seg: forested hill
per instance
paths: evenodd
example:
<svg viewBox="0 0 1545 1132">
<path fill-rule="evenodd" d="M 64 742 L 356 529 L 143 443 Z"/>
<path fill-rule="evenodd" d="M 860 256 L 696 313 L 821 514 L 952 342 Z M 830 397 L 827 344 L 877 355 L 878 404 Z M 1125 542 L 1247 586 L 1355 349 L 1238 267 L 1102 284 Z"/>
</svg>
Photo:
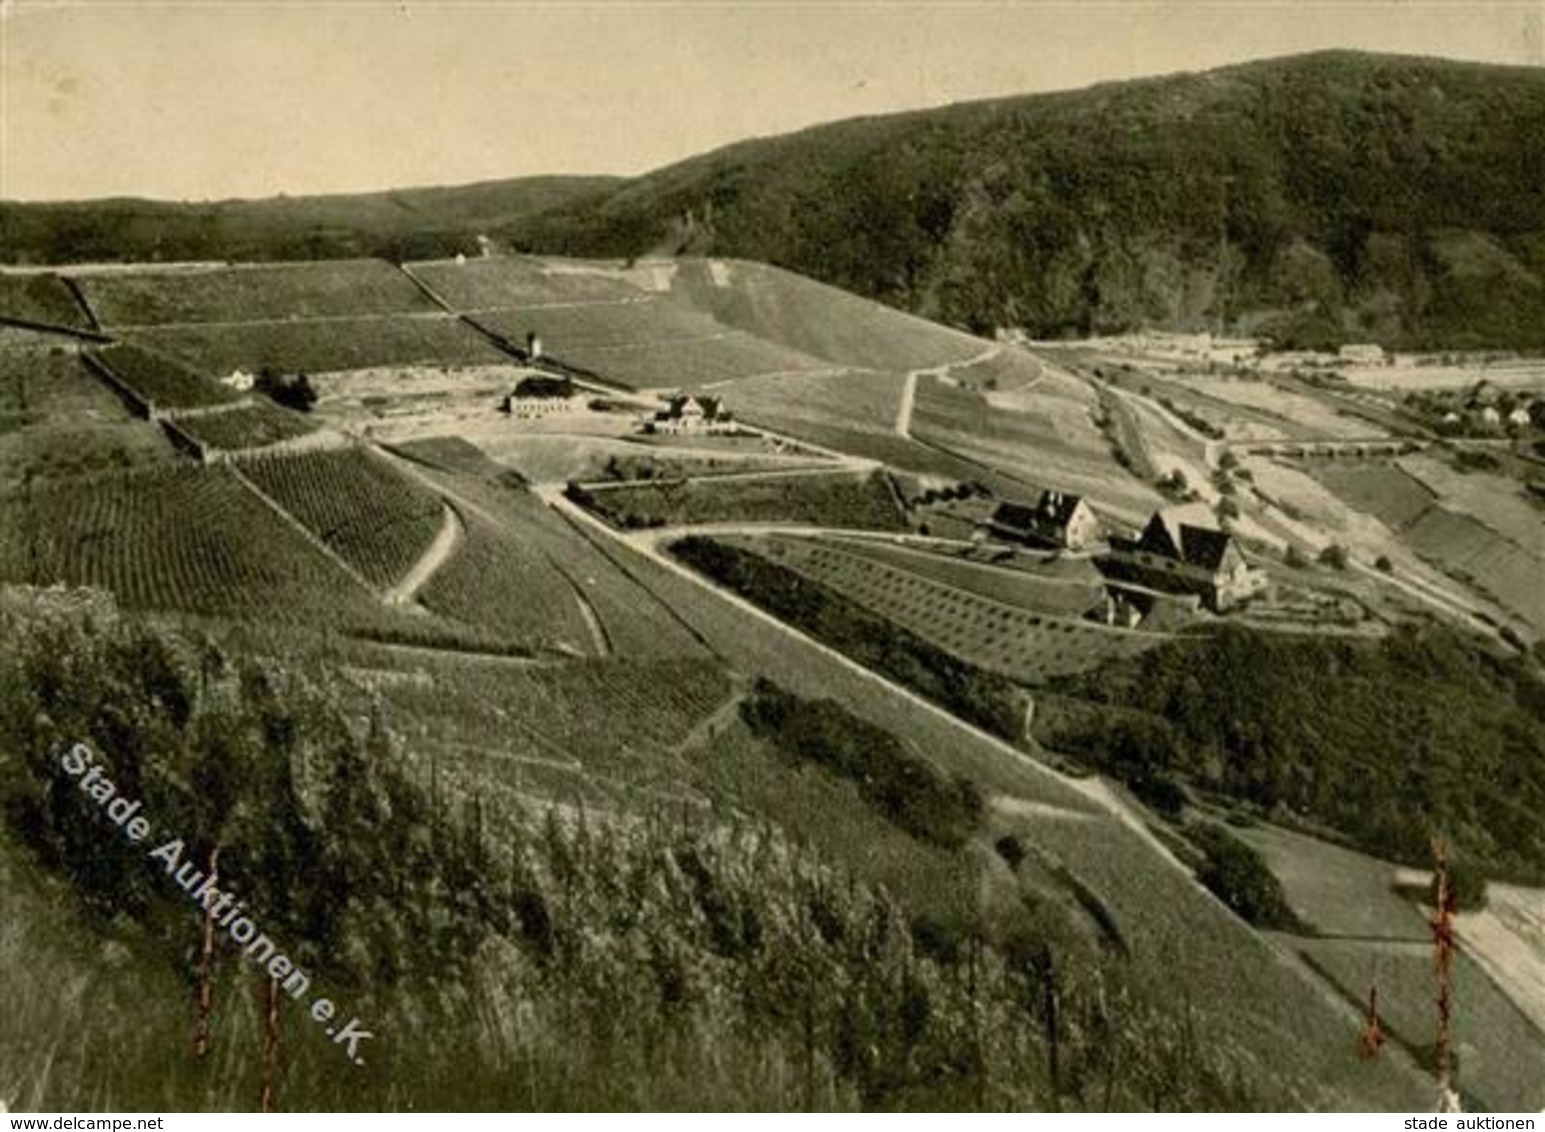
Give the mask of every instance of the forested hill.
<svg viewBox="0 0 1545 1132">
<path fill-rule="evenodd" d="M 620 183 L 613 178 L 554 176 L 514 179 L 443 188 L 415 188 L 384 192 L 181 203 L 126 198 L 58 203 L 0 202 L 0 261 L 25 264 L 57 264 L 94 261 L 293 260 L 378 256 L 399 260 L 442 257 L 477 250 L 476 236 L 505 227 L 528 215 L 602 193 Z"/>
<path fill-rule="evenodd" d="M 487 233 L 528 251 L 609 256 L 665 252 L 732 256 L 769 262 L 976 332 L 1013 325 L 1045 337 L 1153 326 L 1267 333 L 1286 345 L 1371 340 L 1404 347 L 1545 347 L 1545 70 L 1332 51 L 1215 70 L 836 123 L 784 137 L 740 143 L 637 178 L 539 178 L 460 188 L 272 201 L 174 205 L 135 201 L 0 206 L 0 260 L 37 263 L 106 259 L 430 257 L 474 250 L 476 235 Z"/>
<path fill-rule="evenodd" d="M 1272 60 L 1211 71 L 839 123 L 780 138 L 743 143 L 660 171 L 514 227 L 529 249 L 609 255 L 686 250 L 768 261 L 948 323 L 975 329 L 1019 325 L 1038 335 L 1114 331 L 1141 325 L 1274 332 L 1285 340 L 1330 342 L 1351 339 L 1424 346 L 1545 346 L 1545 71 L 1338 52 Z"/>
</svg>

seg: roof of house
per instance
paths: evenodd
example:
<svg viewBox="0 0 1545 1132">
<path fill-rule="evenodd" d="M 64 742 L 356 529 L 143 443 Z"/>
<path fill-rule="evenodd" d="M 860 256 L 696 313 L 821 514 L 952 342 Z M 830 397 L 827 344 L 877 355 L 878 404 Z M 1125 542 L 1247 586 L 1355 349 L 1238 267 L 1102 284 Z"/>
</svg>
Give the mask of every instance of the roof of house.
<svg viewBox="0 0 1545 1132">
<path fill-rule="evenodd" d="M 555 377 L 543 375 L 532 375 L 524 378 L 517 383 L 513 395 L 518 398 L 545 398 L 566 397 L 572 394 L 572 382 L 566 377 Z"/>
<path fill-rule="evenodd" d="M 668 407 L 657 414 L 658 419 L 676 419 L 682 417 L 688 404 L 695 403 L 701 410 L 704 417 L 710 420 L 720 418 L 722 401 L 718 397 L 694 397 L 690 395 L 677 395 L 669 398 Z"/>
<path fill-rule="evenodd" d="M 1076 510 L 1082 501 L 1082 496 L 1048 490 L 1043 492 L 1036 505 L 1011 502 L 1000 502 L 991 516 L 991 522 L 1006 528 L 1025 531 L 1037 531 L 1052 528 L 1065 528 L 1071 521 Z"/>
<path fill-rule="evenodd" d="M 1077 509 L 1083 501 L 1081 496 L 1048 489 L 1042 493 L 1035 510 L 1041 522 L 1065 528 L 1071 521 Z"/>
<path fill-rule="evenodd" d="M 1231 536 L 1201 517 L 1208 513 L 1190 508 L 1171 508 L 1154 512 L 1137 545 L 1142 550 L 1174 558 L 1186 564 L 1212 570 L 1220 567 L 1232 542 Z"/>
<path fill-rule="evenodd" d="M 992 523 L 1013 529 L 1028 531 L 1034 528 L 1036 521 L 1036 510 L 1028 505 L 1010 502 L 1002 502 L 997 505 L 990 519 Z"/>
</svg>

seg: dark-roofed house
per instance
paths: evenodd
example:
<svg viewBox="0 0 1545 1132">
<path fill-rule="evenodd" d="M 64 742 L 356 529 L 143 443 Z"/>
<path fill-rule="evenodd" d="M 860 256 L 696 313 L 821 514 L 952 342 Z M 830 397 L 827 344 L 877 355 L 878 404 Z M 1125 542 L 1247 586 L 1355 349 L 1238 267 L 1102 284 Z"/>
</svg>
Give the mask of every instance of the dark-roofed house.
<svg viewBox="0 0 1545 1132">
<path fill-rule="evenodd" d="M 670 398 L 665 409 L 659 411 L 649 423 L 651 432 L 676 434 L 691 433 L 710 433 L 734 428 L 733 418 L 718 398 L 678 395 Z"/>
<path fill-rule="evenodd" d="M 1231 535 L 1213 525 L 1205 509 L 1174 508 L 1155 512 L 1137 539 L 1114 536 L 1110 539 L 1110 552 L 1098 564 L 1109 579 L 1161 592 L 1199 594 L 1208 607 L 1220 612 L 1261 591 L 1267 580 L 1265 574 L 1250 567 Z"/>
<path fill-rule="evenodd" d="M 1100 536 L 1100 523 L 1087 503 L 1081 496 L 1048 489 L 1034 506 L 1010 502 L 1000 503 L 986 524 L 993 537 L 1032 546 L 1078 550 L 1086 547 Z"/>
<path fill-rule="evenodd" d="M 518 418 L 534 418 L 569 411 L 574 393 L 573 384 L 567 376 L 557 376 L 541 373 L 536 373 L 524 377 L 506 398 L 503 405 L 504 411 Z"/>
</svg>

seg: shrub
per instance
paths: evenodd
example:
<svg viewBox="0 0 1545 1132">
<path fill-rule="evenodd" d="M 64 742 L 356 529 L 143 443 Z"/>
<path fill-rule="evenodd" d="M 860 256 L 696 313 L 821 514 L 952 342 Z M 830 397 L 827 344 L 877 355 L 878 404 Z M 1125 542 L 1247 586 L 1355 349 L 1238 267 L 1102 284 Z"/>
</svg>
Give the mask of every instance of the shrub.
<svg viewBox="0 0 1545 1132">
<path fill-rule="evenodd" d="M 1322 565 L 1336 569 L 1343 570 L 1347 568 L 1349 561 L 1348 553 L 1344 547 L 1339 544 L 1332 543 L 1326 546 L 1319 555 L 1317 561 Z"/>
<path fill-rule="evenodd" d="M 1487 902 L 1487 879 L 1483 870 L 1471 860 L 1462 857 L 1448 861 L 1448 867 L 1450 888 L 1456 911 L 1473 911 L 1483 909 Z M 1435 905 L 1437 897 L 1437 878 L 1435 873 L 1429 891 L 1429 901 Z"/>
<path fill-rule="evenodd" d="M 1188 838 L 1207 858 L 1197 874 L 1198 879 L 1232 910 L 1255 927 L 1271 930 L 1301 931 L 1304 926 L 1288 904 L 1280 883 L 1256 850 L 1222 826 L 1211 823 L 1201 823 L 1187 829 Z"/>
<path fill-rule="evenodd" d="M 1302 569 L 1310 563 L 1302 550 L 1295 544 L 1289 544 L 1284 556 L 1284 561 L 1287 566 L 1294 569 Z"/>
<path fill-rule="evenodd" d="M 1386 555 L 1380 555 L 1375 562 L 1376 568 L 1383 572 L 1389 573 L 1393 571 L 1393 564 L 1390 558 Z"/>
</svg>

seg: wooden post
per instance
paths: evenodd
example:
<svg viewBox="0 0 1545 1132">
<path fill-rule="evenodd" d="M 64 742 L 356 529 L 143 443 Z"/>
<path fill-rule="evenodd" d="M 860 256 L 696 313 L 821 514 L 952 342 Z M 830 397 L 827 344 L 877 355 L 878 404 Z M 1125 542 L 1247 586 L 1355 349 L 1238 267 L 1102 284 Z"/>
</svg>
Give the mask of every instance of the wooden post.
<svg viewBox="0 0 1545 1132">
<path fill-rule="evenodd" d="M 212 974 L 215 949 L 215 919 L 212 910 L 206 912 L 197 981 L 195 1004 L 195 1031 L 194 1052 L 195 1058 L 201 1060 L 208 1054 L 211 1044 L 210 1016 L 212 1012 Z M 218 846 L 210 851 L 208 870 L 208 883 L 213 888 L 218 882 Z"/>
</svg>

